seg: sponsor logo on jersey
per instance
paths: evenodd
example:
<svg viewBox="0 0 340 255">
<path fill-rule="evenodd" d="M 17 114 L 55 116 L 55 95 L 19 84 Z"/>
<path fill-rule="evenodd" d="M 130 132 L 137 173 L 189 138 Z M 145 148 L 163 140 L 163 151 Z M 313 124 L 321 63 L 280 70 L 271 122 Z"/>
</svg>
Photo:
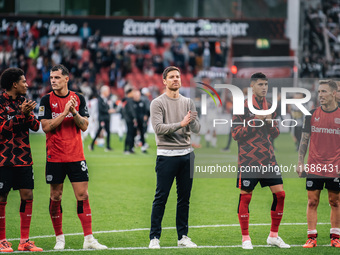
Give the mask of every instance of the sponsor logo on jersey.
<svg viewBox="0 0 340 255">
<path fill-rule="evenodd" d="M 52 102 L 52 107 L 55 108 L 57 108 L 58 107 L 58 103 L 53 104 Z"/>
<path fill-rule="evenodd" d="M 243 180 L 243 186 L 248 187 L 250 185 L 250 181 L 248 180 Z"/>
<path fill-rule="evenodd" d="M 313 181 L 307 181 L 306 185 L 308 186 L 306 187 L 312 187 L 313 185 Z"/>
<path fill-rule="evenodd" d="M 44 116 L 45 112 L 45 107 L 44 106 L 40 106 L 39 109 L 38 116 Z"/>
<path fill-rule="evenodd" d="M 334 120 L 335 124 L 340 124 L 340 118 L 335 118 Z"/>
<path fill-rule="evenodd" d="M 320 133 L 333 134 L 340 135 L 340 128 L 335 129 L 329 128 L 321 128 L 313 126 L 312 127 L 312 132 Z"/>
<path fill-rule="evenodd" d="M 13 116 L 7 115 L 7 119 L 10 120 L 14 118 L 16 116 Z"/>
<path fill-rule="evenodd" d="M 61 113 L 52 112 L 52 119 L 57 118 Z M 73 117 L 72 113 L 70 112 L 66 117 L 66 118 L 70 118 Z"/>
<path fill-rule="evenodd" d="M 318 118 L 315 117 L 314 120 L 315 118 L 315 122 L 319 122 L 320 121 L 320 117 Z"/>
</svg>

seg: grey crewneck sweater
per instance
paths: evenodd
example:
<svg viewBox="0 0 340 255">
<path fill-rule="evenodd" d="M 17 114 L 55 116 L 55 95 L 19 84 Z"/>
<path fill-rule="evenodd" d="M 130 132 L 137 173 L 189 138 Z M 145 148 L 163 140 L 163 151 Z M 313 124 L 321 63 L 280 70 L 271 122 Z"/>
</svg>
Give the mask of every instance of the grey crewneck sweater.
<svg viewBox="0 0 340 255">
<path fill-rule="evenodd" d="M 189 110 L 196 111 L 196 109 L 193 101 L 189 98 L 179 95 L 179 98 L 170 98 L 165 93 L 154 99 L 151 103 L 150 109 L 151 113 L 151 122 L 156 135 L 156 143 L 159 149 L 175 150 L 186 149 L 191 147 L 190 138 L 190 131 L 197 133 L 200 131 L 200 126 L 198 118 L 193 121 L 186 127 L 181 127 L 180 123 L 188 112 Z"/>
</svg>

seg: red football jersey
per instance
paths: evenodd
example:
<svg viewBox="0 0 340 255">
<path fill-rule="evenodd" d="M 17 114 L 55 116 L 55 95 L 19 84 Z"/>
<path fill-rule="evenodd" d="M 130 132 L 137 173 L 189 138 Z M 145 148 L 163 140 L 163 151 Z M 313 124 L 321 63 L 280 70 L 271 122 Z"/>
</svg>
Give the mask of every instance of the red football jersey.
<svg viewBox="0 0 340 255">
<path fill-rule="evenodd" d="M 308 161 L 306 167 L 306 172 L 312 174 L 329 177 L 339 177 L 340 167 L 340 107 L 331 112 L 326 112 L 319 107 L 312 111 L 310 116 L 306 116 L 303 128 L 303 132 L 310 133 L 310 140 Z"/>
<path fill-rule="evenodd" d="M 49 162 L 73 162 L 85 160 L 83 149 L 83 145 L 81 137 L 81 131 L 74 122 L 72 113 L 69 113 L 57 128 L 46 134 L 47 160 Z M 66 103 L 71 99 L 71 96 L 75 96 L 77 100 L 76 109 L 81 116 L 87 117 L 89 116 L 84 97 L 77 93 L 71 91 L 64 97 L 58 96 L 52 91 L 41 99 L 39 110 L 39 120 L 44 119 L 52 119 L 57 117 L 64 111 Z"/>
</svg>

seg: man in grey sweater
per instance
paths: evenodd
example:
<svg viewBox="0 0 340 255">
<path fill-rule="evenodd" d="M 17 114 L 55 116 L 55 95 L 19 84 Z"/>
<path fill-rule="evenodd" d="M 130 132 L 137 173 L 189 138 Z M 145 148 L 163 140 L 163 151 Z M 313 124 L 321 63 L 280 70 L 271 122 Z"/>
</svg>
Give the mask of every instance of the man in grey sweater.
<svg viewBox="0 0 340 255">
<path fill-rule="evenodd" d="M 194 153 L 190 143 L 190 132 L 198 133 L 200 129 L 200 125 L 194 103 L 190 98 L 187 98 L 179 94 L 179 89 L 181 85 L 180 71 L 177 67 L 171 66 L 165 69 L 163 73 L 163 83 L 165 86 L 165 93 L 153 100 L 150 107 L 151 115 L 151 122 L 156 135 L 157 153 L 156 167 L 157 181 L 156 194 L 153 202 L 151 218 L 150 241 L 149 248 L 155 249 L 160 248 L 161 224 L 166 204 L 171 187 L 175 177 L 177 188 L 177 203 L 176 226 L 178 237 L 178 246 L 185 247 L 198 247 L 187 235 L 188 229 L 189 202 L 193 179 L 190 174 L 193 169 Z"/>
</svg>

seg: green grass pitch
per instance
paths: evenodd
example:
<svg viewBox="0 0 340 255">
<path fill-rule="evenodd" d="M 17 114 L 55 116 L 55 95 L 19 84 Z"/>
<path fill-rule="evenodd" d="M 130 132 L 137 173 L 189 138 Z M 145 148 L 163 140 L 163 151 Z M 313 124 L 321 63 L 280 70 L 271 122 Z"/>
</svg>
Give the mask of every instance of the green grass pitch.
<svg viewBox="0 0 340 255">
<path fill-rule="evenodd" d="M 76 213 L 76 202 L 69 180 L 65 181 L 62 204 L 63 210 L 63 230 L 66 236 L 66 251 L 54 252 L 55 238 L 48 210 L 49 200 L 49 187 L 44 180 L 45 156 L 45 136 L 41 134 L 32 134 L 30 138 L 34 163 L 35 185 L 34 193 L 33 214 L 30 235 L 37 245 L 49 253 L 56 254 L 220 254 L 230 253 L 235 254 L 289 254 L 337 254 L 336 248 L 329 247 L 329 222 L 330 208 L 327 202 L 327 192 L 323 190 L 318 211 L 318 222 L 322 223 L 317 228 L 319 233 L 318 247 L 311 249 L 303 249 L 302 245 L 306 242 L 306 210 L 307 196 L 304 179 L 292 178 L 284 178 L 284 186 L 286 193 L 285 209 L 279 234 L 288 244 L 295 245 L 290 249 L 285 250 L 266 246 L 266 241 L 270 228 L 270 210 L 272 198 L 269 188 L 256 187 L 250 206 L 250 224 L 259 224 L 250 226 L 250 233 L 255 250 L 245 251 L 241 249 L 241 232 L 238 224 L 237 211 L 239 192 L 235 187 L 236 178 L 195 178 L 192 192 L 189 223 L 191 227 L 188 235 L 201 247 L 196 249 L 178 249 L 175 226 L 176 190 L 174 184 L 168 200 L 163 221 L 163 229 L 161 241 L 162 250 L 148 250 L 150 217 L 156 182 L 155 168 L 156 149 L 154 136 L 150 134 L 146 141 L 150 144 L 149 154 L 142 154 L 138 148 L 136 155 L 123 155 L 123 141 L 119 141 L 118 136 L 112 135 L 113 152 L 104 152 L 103 148 L 96 147 L 92 153 L 87 148 L 91 138 L 84 140 L 85 154 L 89 169 L 90 180 L 89 185 L 90 203 L 92 210 L 94 236 L 102 243 L 108 246 L 111 250 L 103 251 L 81 251 L 83 239 L 81 225 Z M 20 199 L 17 191 L 11 191 L 6 209 L 7 237 L 13 244 L 13 249 L 17 249 L 20 227 L 19 209 Z M 290 134 L 281 134 L 275 141 L 277 162 L 286 165 L 297 163 L 297 153 Z M 219 136 L 217 148 L 208 149 L 206 148 L 196 149 L 196 155 L 202 153 L 213 156 L 224 155 L 229 164 L 237 165 L 237 145 L 235 141 L 232 142 L 231 152 L 220 152 L 226 143 L 227 136 Z M 200 144 L 204 144 L 203 138 Z"/>
</svg>

